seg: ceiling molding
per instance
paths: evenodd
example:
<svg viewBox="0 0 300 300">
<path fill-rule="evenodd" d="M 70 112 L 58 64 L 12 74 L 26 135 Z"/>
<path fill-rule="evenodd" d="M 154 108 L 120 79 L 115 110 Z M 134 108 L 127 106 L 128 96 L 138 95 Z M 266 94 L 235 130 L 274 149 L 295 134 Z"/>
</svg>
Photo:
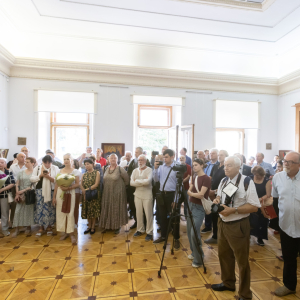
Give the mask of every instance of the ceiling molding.
<svg viewBox="0 0 300 300">
<path fill-rule="evenodd" d="M 20 58 L 16 58 L 15 63 L 10 72 L 11 77 L 51 80 L 87 82 L 129 85 L 152 86 L 160 87 L 179 88 L 201 90 L 208 90 L 265 94 L 278 94 L 277 78 L 259 78 L 243 76 L 198 72 L 139 67 L 107 65 L 48 60 Z"/>
<path fill-rule="evenodd" d="M 286 75 L 279 79 L 275 78 L 256 77 L 237 75 L 176 70 L 142 67 L 88 63 L 41 59 L 21 58 L 15 57 L 2 46 L 0 44 L 0 71 L 6 75 L 11 77 L 65 81 L 70 81 L 115 84 L 166 87 L 169 88 L 179 88 L 199 90 L 226 91 L 233 92 L 280 95 L 300 88 L 300 70 Z"/>
<path fill-rule="evenodd" d="M 172 1 L 192 2 L 190 3 L 204 4 L 220 6 L 232 7 L 233 8 L 244 9 L 249 10 L 264 11 L 270 7 L 276 0 L 266 0 L 262 3 L 249 2 L 230 0 L 174 0 Z"/>
<path fill-rule="evenodd" d="M 5 75 L 9 76 L 11 67 L 13 66 L 15 59 L 15 57 L 0 44 L 0 72 L 4 73 Z"/>
</svg>

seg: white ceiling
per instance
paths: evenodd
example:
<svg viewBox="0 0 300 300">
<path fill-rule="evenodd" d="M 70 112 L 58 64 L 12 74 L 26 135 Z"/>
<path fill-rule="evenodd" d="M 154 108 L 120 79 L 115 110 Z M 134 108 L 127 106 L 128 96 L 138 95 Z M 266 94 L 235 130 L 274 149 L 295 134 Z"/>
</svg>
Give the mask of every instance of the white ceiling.
<svg viewBox="0 0 300 300">
<path fill-rule="evenodd" d="M 295 51 L 300 44 L 300 0 L 253 0 L 247 2 L 272 3 L 265 11 L 252 9 L 248 7 L 223 6 L 227 3 L 239 1 L 218 0 L 218 5 L 209 5 L 210 0 L 194 0 L 200 3 L 194 3 L 183 0 L 41 0 L 0 0 L 0 43 L 16 57 L 23 57 L 121 65 L 145 66 L 211 72 L 222 72 L 234 74 L 269 76 L 277 77 L 281 74 L 292 71 L 293 65 L 286 70 L 274 68 L 274 61 L 280 56 L 287 55 L 288 51 Z M 207 64 L 207 60 L 220 63 L 219 65 Z M 241 71 L 241 60 L 245 62 Z"/>
</svg>

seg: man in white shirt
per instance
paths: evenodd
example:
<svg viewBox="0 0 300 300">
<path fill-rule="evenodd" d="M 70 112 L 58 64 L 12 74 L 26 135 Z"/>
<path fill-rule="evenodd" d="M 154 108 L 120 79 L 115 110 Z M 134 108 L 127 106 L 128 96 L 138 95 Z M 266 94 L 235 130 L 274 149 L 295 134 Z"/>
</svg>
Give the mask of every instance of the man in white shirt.
<svg viewBox="0 0 300 300">
<path fill-rule="evenodd" d="M 16 182 L 17 180 L 17 175 L 23 170 L 27 169 L 25 166 L 26 154 L 25 154 L 22 152 L 20 152 L 17 156 L 17 163 L 12 165 L 11 166 L 9 170 L 11 172 L 12 172 L 15 179 Z M 16 205 L 16 201 L 9 203 L 11 212 L 10 214 L 10 218 L 11 226 L 12 227 L 14 216 Z M 23 146 L 22 150 L 24 148 Z M 26 146 L 25 148 L 27 149 Z"/>
<path fill-rule="evenodd" d="M 275 175 L 272 181 L 272 194 L 273 198 L 279 198 L 278 204 L 279 208 L 279 221 L 281 244 L 284 263 L 283 276 L 283 280 L 284 286 L 279 287 L 275 292 L 275 295 L 280 296 L 284 296 L 296 292 L 297 278 L 297 256 L 300 249 L 300 174 L 299 170 L 300 166 L 300 154 L 294 151 L 287 153 L 283 161 L 284 165 L 284 170 Z"/>
<path fill-rule="evenodd" d="M 130 185 L 136 188 L 134 194 L 134 199 L 136 210 L 137 226 L 137 230 L 133 237 L 138 237 L 145 233 L 145 228 L 143 214 L 143 209 L 145 212 L 147 224 L 145 241 L 151 241 L 153 238 L 153 207 L 152 184 L 152 168 L 146 166 L 147 159 L 145 155 L 141 154 L 138 158 L 138 168 L 134 169 L 131 176 Z"/>
<path fill-rule="evenodd" d="M 126 151 L 125 154 L 125 158 L 124 160 L 120 162 L 120 166 L 124 168 L 127 171 L 129 165 L 132 159 L 132 152 L 130 151 Z"/>
<path fill-rule="evenodd" d="M 235 291 L 235 285 L 236 281 L 235 272 L 235 260 L 239 268 L 239 299 L 249 300 L 252 299 L 252 293 L 250 289 L 250 271 L 249 260 L 250 230 L 249 214 L 257 211 L 261 205 L 259 201 L 254 183 L 251 179 L 247 185 L 244 182 L 246 177 L 239 172 L 241 163 L 238 157 L 234 156 L 230 156 L 225 159 L 224 168 L 226 177 L 220 182 L 216 199 L 213 202 L 221 205 L 224 209 L 219 212 L 218 229 L 218 252 L 221 269 L 221 273 L 222 284 L 212 284 L 212 289 L 216 291 Z M 230 197 L 226 195 L 224 188 L 228 185 L 238 187 L 237 191 Z"/>
<path fill-rule="evenodd" d="M 28 148 L 24 146 L 24 147 L 21 148 L 21 152 L 25 154 L 26 158 L 30 156 L 29 155 L 30 152 Z"/>
<path fill-rule="evenodd" d="M 16 179 L 19 172 L 25 169 L 26 169 L 25 164 L 26 155 L 22 152 L 20 152 L 17 156 L 17 163 L 12 165 L 11 166 L 9 170 L 9 171 L 13 173 L 14 178 Z"/>
</svg>

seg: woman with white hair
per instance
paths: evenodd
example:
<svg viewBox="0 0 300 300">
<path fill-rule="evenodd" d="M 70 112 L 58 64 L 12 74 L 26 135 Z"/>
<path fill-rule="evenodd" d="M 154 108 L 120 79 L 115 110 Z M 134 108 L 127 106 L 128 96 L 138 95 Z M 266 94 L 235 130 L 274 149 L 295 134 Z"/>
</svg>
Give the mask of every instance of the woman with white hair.
<svg viewBox="0 0 300 300">
<path fill-rule="evenodd" d="M 127 204 L 126 187 L 129 183 L 129 178 L 126 171 L 121 167 L 117 165 L 118 159 L 117 155 L 113 153 L 110 156 L 110 166 L 106 168 L 104 175 L 104 187 L 101 205 L 101 210 L 100 221 L 99 226 L 104 228 L 104 233 L 106 229 L 115 230 L 115 234 L 118 234 L 122 225 L 126 225 L 128 220 L 127 211 Z"/>
<path fill-rule="evenodd" d="M 6 169 L 7 163 L 6 159 L 4 158 L 0 158 L 0 174 L 4 175 L 8 177 L 5 182 L 3 187 L 0 190 L 1 212 L 1 216 L 2 234 L 0 234 L 0 237 L 7 236 L 11 234 L 8 230 L 9 226 L 8 227 L 9 211 L 8 194 L 15 184 L 15 180 L 12 172 L 11 172 Z"/>
<path fill-rule="evenodd" d="M 35 184 L 36 192 L 36 204 L 35 208 L 34 217 L 35 224 L 40 225 L 40 228 L 36 235 L 37 237 L 41 236 L 46 229 L 48 235 L 52 235 L 52 226 L 54 226 L 56 218 L 55 208 L 52 205 L 51 201 L 54 189 L 55 183 L 55 178 L 59 171 L 58 167 L 52 164 L 53 158 L 49 155 L 45 155 L 42 160 L 42 164 L 34 168 L 30 181 Z"/>
<path fill-rule="evenodd" d="M 75 221 L 74 213 L 75 205 L 75 191 L 79 186 L 79 170 L 73 168 L 73 160 L 70 153 L 64 154 L 64 163 L 65 167 L 60 170 L 59 174 L 63 174 L 75 176 L 75 181 L 68 187 L 58 186 L 56 182 L 55 189 L 53 195 L 53 205 L 56 206 L 56 223 L 57 231 L 65 233 L 60 237 L 60 240 L 64 240 L 70 236 L 72 244 L 76 243 L 76 239 L 74 235 Z M 62 207 L 64 199 L 60 196 L 64 193 L 62 192 L 69 192 L 71 195 L 71 199 L 70 212 L 66 213 L 62 212 Z"/>
</svg>

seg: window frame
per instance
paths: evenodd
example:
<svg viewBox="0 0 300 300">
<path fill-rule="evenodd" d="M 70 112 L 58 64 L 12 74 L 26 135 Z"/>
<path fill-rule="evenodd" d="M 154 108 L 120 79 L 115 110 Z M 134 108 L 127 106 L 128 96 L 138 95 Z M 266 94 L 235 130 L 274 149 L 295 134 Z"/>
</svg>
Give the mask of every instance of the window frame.
<svg viewBox="0 0 300 300">
<path fill-rule="evenodd" d="M 168 129 L 172 127 L 172 106 L 168 106 L 150 105 L 144 105 L 138 104 L 138 120 L 137 120 L 139 129 L 140 128 L 157 129 Z M 168 118 L 169 124 L 168 126 L 154 126 L 140 125 L 140 121 L 141 115 L 140 113 L 141 109 L 156 110 L 167 110 L 168 114 Z"/>
<path fill-rule="evenodd" d="M 241 154 L 244 154 L 245 146 L 245 129 L 239 128 L 216 128 L 216 132 L 219 131 L 236 131 L 242 133 L 242 150 Z"/>
<path fill-rule="evenodd" d="M 56 129 L 59 128 L 64 128 L 81 127 L 86 128 L 87 132 L 87 146 L 89 145 L 90 125 L 90 117 L 88 113 L 86 113 L 87 117 L 87 123 L 62 123 L 56 122 L 56 112 L 51 112 L 50 115 L 50 147 L 56 154 Z"/>
</svg>

